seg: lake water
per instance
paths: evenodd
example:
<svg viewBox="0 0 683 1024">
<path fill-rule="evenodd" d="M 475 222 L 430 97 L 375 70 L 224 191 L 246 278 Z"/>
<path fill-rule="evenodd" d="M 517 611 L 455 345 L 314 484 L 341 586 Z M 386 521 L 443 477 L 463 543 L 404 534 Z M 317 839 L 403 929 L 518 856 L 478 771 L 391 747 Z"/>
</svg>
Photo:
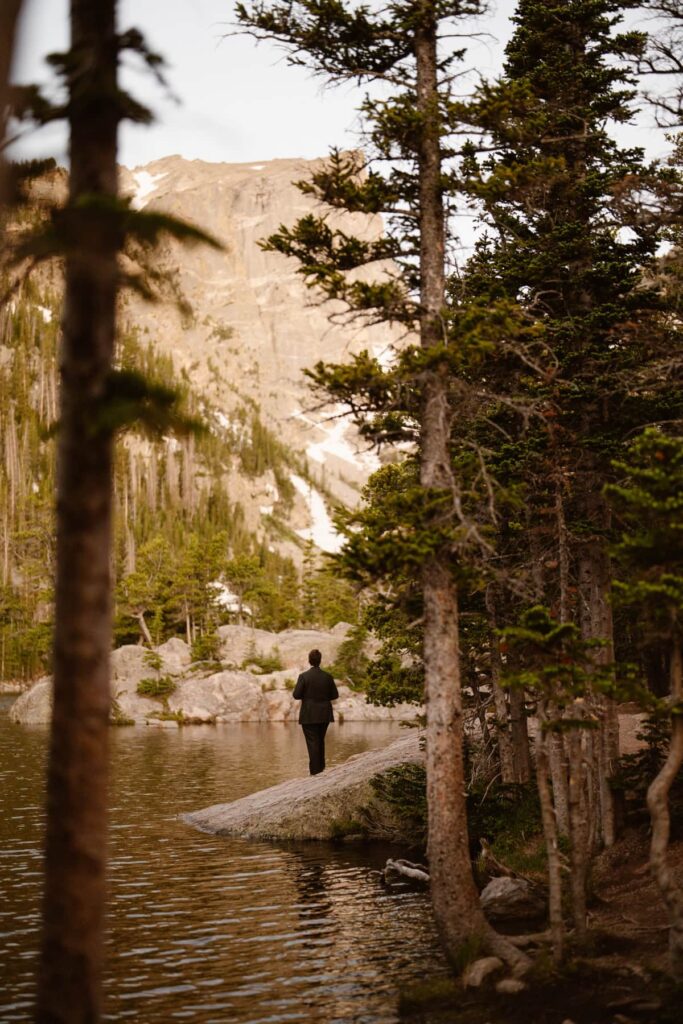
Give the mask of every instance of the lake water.
<svg viewBox="0 0 683 1024">
<path fill-rule="evenodd" d="M 208 836 L 188 828 L 176 817 L 183 812 L 237 798 L 286 779 L 308 774 L 305 746 L 298 726 L 275 723 L 158 729 L 135 727 L 112 730 L 113 764 L 108 942 L 105 984 L 107 1021 L 267 1024 L 294 1022 L 387 1024 L 396 1021 L 399 987 L 447 970 L 438 948 L 426 895 L 401 884 L 385 889 L 377 874 L 389 852 L 386 848 L 323 844 L 288 846 Z M 6 714 L 12 699 L 0 698 L 0 1022 L 29 1021 L 38 937 L 46 729 L 13 726 Z M 328 765 L 390 741 L 399 732 L 394 724 L 344 723 L 328 732 Z"/>
</svg>

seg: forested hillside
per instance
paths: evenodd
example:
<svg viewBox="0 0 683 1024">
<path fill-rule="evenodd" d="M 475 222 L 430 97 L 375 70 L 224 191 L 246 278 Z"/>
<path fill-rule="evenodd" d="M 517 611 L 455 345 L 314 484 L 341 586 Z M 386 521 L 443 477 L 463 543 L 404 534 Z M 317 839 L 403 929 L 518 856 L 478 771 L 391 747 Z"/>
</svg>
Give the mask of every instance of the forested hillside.
<svg viewBox="0 0 683 1024">
<path fill-rule="evenodd" d="M 312 544 L 302 539 L 289 524 L 296 493 L 290 475 L 309 476 L 305 458 L 278 439 L 262 421 L 257 403 L 245 399 L 228 418 L 193 389 L 186 374 L 177 374 L 172 358 L 145 341 L 130 327 L 119 341 L 121 367 L 139 371 L 156 384 L 179 394 L 179 404 L 186 416 L 204 425 L 204 430 L 154 439 L 130 433 L 118 446 L 115 471 L 115 642 L 160 642 L 178 633 L 195 645 L 197 656 L 210 655 L 213 632 L 219 623 L 239 618 L 276 631 L 305 622 L 330 624 L 356 614 L 351 588 L 321 572 Z M 0 466 L 0 522 L 2 526 L 2 562 L 0 600 L 0 679 L 31 678 L 48 667 L 52 630 L 53 575 L 55 559 L 54 516 L 55 458 L 53 432 L 58 418 L 57 341 L 59 326 L 58 277 L 46 275 L 41 282 L 27 283 L 0 315 L 0 434 L 3 450 Z M 271 496 L 260 529 L 248 525 L 243 505 L 231 492 L 236 473 L 256 488 L 267 487 Z M 279 537 L 301 550 L 298 562 L 277 550 Z M 302 561 L 307 565 L 306 590 L 301 589 Z"/>
</svg>

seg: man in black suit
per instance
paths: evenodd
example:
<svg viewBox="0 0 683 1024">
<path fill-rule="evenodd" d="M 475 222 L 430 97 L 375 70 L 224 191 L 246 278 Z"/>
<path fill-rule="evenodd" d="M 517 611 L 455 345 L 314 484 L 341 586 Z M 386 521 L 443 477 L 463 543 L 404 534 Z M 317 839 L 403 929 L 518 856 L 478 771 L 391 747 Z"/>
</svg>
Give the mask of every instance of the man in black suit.
<svg viewBox="0 0 683 1024">
<path fill-rule="evenodd" d="M 339 695 L 333 677 L 320 668 L 322 658 L 320 650 L 313 649 L 308 656 L 310 669 L 299 675 L 293 694 L 293 698 L 302 702 L 299 718 L 304 734 L 308 750 L 310 775 L 316 775 L 325 769 L 325 736 L 328 726 L 334 719 L 331 701 L 337 699 Z"/>
</svg>

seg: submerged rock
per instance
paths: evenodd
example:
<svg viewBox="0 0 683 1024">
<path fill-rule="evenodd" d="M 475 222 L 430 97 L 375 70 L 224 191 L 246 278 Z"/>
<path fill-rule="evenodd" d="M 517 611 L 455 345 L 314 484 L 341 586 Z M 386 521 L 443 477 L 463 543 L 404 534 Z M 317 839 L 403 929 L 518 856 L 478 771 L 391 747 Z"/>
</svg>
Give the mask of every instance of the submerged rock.
<svg viewBox="0 0 683 1024">
<path fill-rule="evenodd" d="M 388 808 L 378 806 L 371 780 L 397 765 L 424 761 L 417 730 L 410 730 L 409 734 L 380 749 L 361 753 L 318 775 L 290 780 L 227 804 L 219 804 L 182 816 L 182 820 L 199 830 L 215 834 L 267 839 L 296 840 L 330 840 L 351 836 L 359 838 L 373 837 L 374 820 L 382 820 L 382 837 L 386 835 Z M 415 837 L 409 834 L 405 823 L 394 821 L 395 838 L 409 843 Z"/>
</svg>

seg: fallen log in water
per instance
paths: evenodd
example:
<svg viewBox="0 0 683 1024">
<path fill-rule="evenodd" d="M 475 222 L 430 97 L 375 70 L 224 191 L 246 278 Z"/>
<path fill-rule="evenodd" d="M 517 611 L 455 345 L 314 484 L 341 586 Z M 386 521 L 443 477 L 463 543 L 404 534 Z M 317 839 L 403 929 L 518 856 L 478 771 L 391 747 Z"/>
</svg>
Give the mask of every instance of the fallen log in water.
<svg viewBox="0 0 683 1024">
<path fill-rule="evenodd" d="M 419 881 L 428 884 L 430 880 L 430 877 L 427 868 L 423 865 L 418 865 L 404 859 L 394 859 L 388 858 L 383 873 L 384 877 L 388 873 L 396 873 L 415 881 Z"/>
</svg>

